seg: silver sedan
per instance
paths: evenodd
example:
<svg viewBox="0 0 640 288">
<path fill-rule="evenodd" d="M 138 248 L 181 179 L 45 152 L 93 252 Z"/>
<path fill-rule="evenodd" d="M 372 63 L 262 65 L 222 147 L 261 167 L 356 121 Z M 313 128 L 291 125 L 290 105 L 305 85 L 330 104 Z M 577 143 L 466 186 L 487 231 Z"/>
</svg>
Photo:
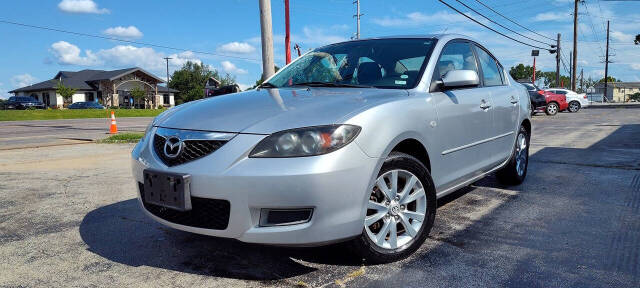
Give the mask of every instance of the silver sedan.
<svg viewBox="0 0 640 288">
<path fill-rule="evenodd" d="M 532 129 L 529 117 L 531 108 L 527 90 L 513 80 L 494 56 L 476 41 L 461 35 L 428 35 L 357 40 L 328 45 L 309 52 L 295 60 L 254 90 L 190 102 L 171 109 L 156 117 L 132 153 L 133 174 L 139 189 L 138 199 L 145 213 L 162 224 L 185 231 L 255 243 L 294 246 L 307 246 L 349 241 L 360 256 L 376 263 L 394 261 L 410 255 L 423 243 L 434 223 L 438 199 L 495 171 L 500 182 L 520 184 L 527 174 L 529 140 Z"/>
</svg>

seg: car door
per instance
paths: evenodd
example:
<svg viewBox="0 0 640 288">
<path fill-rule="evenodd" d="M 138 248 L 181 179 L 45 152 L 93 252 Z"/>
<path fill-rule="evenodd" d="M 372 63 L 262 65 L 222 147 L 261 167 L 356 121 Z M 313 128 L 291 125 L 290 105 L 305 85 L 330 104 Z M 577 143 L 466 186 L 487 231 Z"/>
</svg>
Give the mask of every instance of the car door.
<svg viewBox="0 0 640 288">
<path fill-rule="evenodd" d="M 489 52 L 476 43 L 475 47 L 482 76 L 483 87 L 479 89 L 487 95 L 490 95 L 492 103 L 492 124 L 490 127 L 490 141 L 488 146 L 489 152 L 483 160 L 485 166 L 492 167 L 505 161 L 510 155 L 512 151 L 515 139 L 515 131 L 518 118 L 518 98 L 517 91 L 508 85 L 508 81 L 502 67 L 499 63 Z"/>
<path fill-rule="evenodd" d="M 439 150 L 436 156 L 440 158 L 437 173 L 434 168 L 434 179 L 440 191 L 450 188 L 467 180 L 483 171 L 481 161 L 489 151 L 489 147 L 485 144 L 491 124 L 491 102 L 490 95 L 486 94 L 476 87 L 466 87 L 451 89 L 445 89 L 437 83 L 448 72 L 452 70 L 468 70 L 479 71 L 470 41 L 455 40 L 446 44 L 439 56 L 437 64 L 433 74 L 432 84 L 430 90 L 437 112 L 436 135 L 436 140 Z"/>
</svg>

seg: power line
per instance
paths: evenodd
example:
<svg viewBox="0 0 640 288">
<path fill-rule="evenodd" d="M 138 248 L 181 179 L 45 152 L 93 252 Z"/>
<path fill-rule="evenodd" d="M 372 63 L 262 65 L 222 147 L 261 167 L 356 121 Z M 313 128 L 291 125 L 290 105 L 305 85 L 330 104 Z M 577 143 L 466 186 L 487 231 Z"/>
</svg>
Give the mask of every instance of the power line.
<svg viewBox="0 0 640 288">
<path fill-rule="evenodd" d="M 551 51 L 551 49 L 541 47 L 530 44 L 519 40 L 509 36 L 494 29 L 476 20 L 457 9 L 442 0 L 437 0 L 440 2 L 444 4 L 451 9 L 462 15 L 472 21 L 488 29 L 509 39 L 519 43 L 530 47 L 537 48 L 543 50 Z"/>
<path fill-rule="evenodd" d="M 511 29 L 493 20 L 474 9 L 462 2 L 458 0 L 454 0 L 457 2 L 461 4 L 468 9 L 469 9 L 482 17 L 495 24 L 509 31 L 528 39 L 534 41 L 551 46 L 555 46 L 542 41 L 540 41 L 522 34 Z"/>
<path fill-rule="evenodd" d="M 551 38 L 536 32 L 520 24 L 505 16 L 499 12 L 493 9 L 484 3 L 479 0 L 474 0 L 477 2 L 488 9 L 500 16 L 511 22 L 520 27 L 537 35 L 545 38 L 551 40 L 555 41 L 557 39 Z"/>
<path fill-rule="evenodd" d="M 168 46 L 150 43 L 142 42 L 111 37 L 85 33 L 77 32 L 55 28 L 35 25 L 28 24 L 16 22 L 0 19 L 0 23 L 26 27 L 69 34 L 80 36 L 103 39 L 108 40 L 117 41 L 127 43 L 140 45 L 153 47 L 186 52 L 192 52 L 197 54 L 201 54 L 224 57 L 247 60 L 259 61 L 259 59 L 246 57 L 223 54 L 211 52 L 201 51 Z"/>
</svg>

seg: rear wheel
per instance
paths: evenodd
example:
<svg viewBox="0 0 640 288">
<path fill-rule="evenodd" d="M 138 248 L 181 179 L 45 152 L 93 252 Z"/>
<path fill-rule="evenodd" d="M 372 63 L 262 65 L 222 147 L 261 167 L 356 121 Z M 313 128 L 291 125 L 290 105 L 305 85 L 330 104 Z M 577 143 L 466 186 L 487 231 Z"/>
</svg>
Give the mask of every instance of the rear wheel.
<svg viewBox="0 0 640 288">
<path fill-rule="evenodd" d="M 527 174 L 529 150 L 529 143 L 530 137 L 528 132 L 524 126 L 521 126 L 518 133 L 512 155 L 507 165 L 498 171 L 496 175 L 498 180 L 502 183 L 512 185 L 518 185 L 523 182 Z"/>
<path fill-rule="evenodd" d="M 559 110 L 558 105 L 558 104 L 554 102 L 549 102 L 551 103 L 548 103 L 545 111 L 547 115 L 548 115 L 552 116 L 557 114 Z"/>
<path fill-rule="evenodd" d="M 574 113 L 579 111 L 581 107 L 581 104 L 577 101 L 571 101 L 569 104 L 568 111 Z"/>
<path fill-rule="evenodd" d="M 433 182 L 427 169 L 419 160 L 407 154 L 396 152 L 392 152 L 387 158 L 380 171 L 373 188 L 370 192 L 362 235 L 352 241 L 359 256 L 371 263 L 386 263 L 402 259 L 413 253 L 423 244 L 433 225 L 436 211 L 436 197 Z"/>
</svg>

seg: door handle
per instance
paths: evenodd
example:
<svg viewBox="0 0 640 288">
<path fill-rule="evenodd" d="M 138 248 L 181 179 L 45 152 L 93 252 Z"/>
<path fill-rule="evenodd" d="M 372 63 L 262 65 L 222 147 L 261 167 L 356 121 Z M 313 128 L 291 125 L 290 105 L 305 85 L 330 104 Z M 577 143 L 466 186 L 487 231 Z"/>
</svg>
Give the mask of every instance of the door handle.
<svg viewBox="0 0 640 288">
<path fill-rule="evenodd" d="M 510 102 L 513 104 L 517 104 L 518 102 L 518 100 L 513 96 L 511 96 L 511 98 Z"/>
<path fill-rule="evenodd" d="M 487 104 L 486 100 L 482 99 L 484 100 L 481 100 L 480 108 L 484 110 L 486 110 L 490 108 L 492 106 L 488 104 Z"/>
</svg>

